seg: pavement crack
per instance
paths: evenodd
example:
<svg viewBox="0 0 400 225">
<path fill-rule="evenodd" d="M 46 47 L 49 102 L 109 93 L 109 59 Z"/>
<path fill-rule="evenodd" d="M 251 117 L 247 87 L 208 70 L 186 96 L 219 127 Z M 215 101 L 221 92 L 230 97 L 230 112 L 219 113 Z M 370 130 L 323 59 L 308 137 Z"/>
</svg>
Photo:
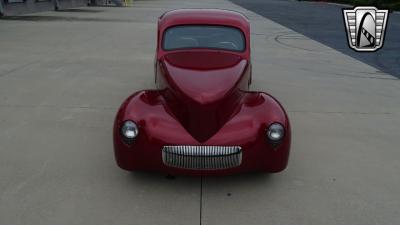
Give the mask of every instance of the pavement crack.
<svg viewBox="0 0 400 225">
<path fill-rule="evenodd" d="M 354 112 L 336 111 L 317 111 L 299 110 L 288 110 L 288 112 L 297 113 L 308 113 L 325 114 L 346 114 L 363 115 L 392 115 L 397 113 L 385 112 Z"/>
<path fill-rule="evenodd" d="M 110 107 L 92 106 L 67 106 L 49 105 L 28 105 L 10 104 L 0 104 L 0 108 L 45 108 L 64 109 L 90 109 L 109 110 L 115 110 L 118 108 L 116 107 Z"/>
<path fill-rule="evenodd" d="M 29 184 L 36 180 L 41 176 L 43 175 L 43 174 L 46 170 L 48 166 L 50 160 L 48 157 L 42 164 L 38 170 L 38 171 L 33 174 L 20 182 L 19 184 L 8 192 L 3 192 L 1 195 L 0 200 L 5 200 L 6 198 L 10 198 L 14 196 L 19 193 L 22 189 L 28 186 L 28 184 Z"/>
<path fill-rule="evenodd" d="M 199 220 L 199 224 L 202 225 L 202 210 L 203 204 L 202 206 L 203 196 L 203 174 L 200 179 L 200 207 Z"/>
<path fill-rule="evenodd" d="M 329 76 L 345 77 L 363 79 L 382 80 L 389 80 L 396 81 L 400 81 L 400 79 L 389 74 L 387 74 L 380 72 L 374 72 L 376 73 L 368 72 L 357 72 L 360 74 L 365 74 L 363 75 L 356 75 L 347 73 L 343 74 L 343 73 L 334 72 L 324 71 L 323 73 Z M 318 74 L 322 72 L 320 72 L 307 68 L 299 68 L 302 70 L 308 72 L 316 73 L 317 72 Z M 312 76 L 316 76 L 311 74 L 310 74 Z M 371 76 L 371 75 L 375 75 L 376 76 Z"/>
<path fill-rule="evenodd" d="M 22 65 L 16 67 L 1 74 L 0 73 L 0 77 L 3 77 L 12 73 L 21 69 L 25 68 L 38 62 L 38 60 L 35 60 L 37 61 L 33 61 Z"/>
<path fill-rule="evenodd" d="M 285 42 L 281 41 L 285 39 L 290 40 L 305 40 L 308 38 L 306 37 L 301 35 L 293 32 L 285 32 L 284 34 L 280 34 L 274 37 L 275 42 L 276 42 L 281 45 L 289 48 L 302 50 L 312 52 L 321 52 L 319 51 L 318 51 L 301 47 L 285 43 Z"/>
<path fill-rule="evenodd" d="M 346 74 L 334 73 L 327 73 L 327 74 L 336 76 L 347 77 L 356 78 L 365 79 L 369 79 L 384 80 L 388 80 L 399 81 L 399 79 L 395 77 L 384 77 L 368 76 L 362 76 Z M 371 74 L 369 73 L 365 73 L 364 71 L 364 74 Z"/>
</svg>

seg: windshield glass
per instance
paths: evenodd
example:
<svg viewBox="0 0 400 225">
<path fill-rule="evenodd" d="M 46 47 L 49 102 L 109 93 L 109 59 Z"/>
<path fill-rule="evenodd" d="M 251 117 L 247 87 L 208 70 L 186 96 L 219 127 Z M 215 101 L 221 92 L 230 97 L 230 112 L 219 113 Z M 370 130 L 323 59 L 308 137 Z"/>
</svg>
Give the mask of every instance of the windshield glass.
<svg viewBox="0 0 400 225">
<path fill-rule="evenodd" d="M 163 45 L 163 49 L 166 50 L 184 49 L 193 48 L 199 48 L 220 49 L 234 51 L 245 51 L 245 39 L 243 33 L 239 29 L 231 27 L 225 26 L 196 25 L 182 25 L 173 27 L 167 29 L 164 34 Z"/>
</svg>

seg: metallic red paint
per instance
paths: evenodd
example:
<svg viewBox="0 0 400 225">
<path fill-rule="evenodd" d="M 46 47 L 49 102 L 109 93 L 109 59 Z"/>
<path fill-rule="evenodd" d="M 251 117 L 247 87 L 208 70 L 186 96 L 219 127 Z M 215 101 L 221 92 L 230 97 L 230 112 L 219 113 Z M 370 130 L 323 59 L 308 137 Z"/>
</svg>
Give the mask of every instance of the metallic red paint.
<svg viewBox="0 0 400 225">
<path fill-rule="evenodd" d="M 288 118 L 283 108 L 276 99 L 263 92 L 250 92 L 249 87 L 251 80 L 250 45 L 250 30 L 248 20 L 239 13 L 223 10 L 193 9 L 191 10 L 176 10 L 166 13 L 160 17 L 158 24 L 158 43 L 155 61 L 155 78 L 157 89 L 136 92 L 125 101 L 120 108 L 116 117 L 114 127 L 114 145 L 116 160 L 120 167 L 127 170 L 149 170 L 162 171 L 172 174 L 189 174 L 193 175 L 208 174 L 226 174 L 249 171 L 279 172 L 287 167 L 291 138 L 290 126 Z M 232 26 L 238 28 L 244 33 L 246 40 L 246 50 L 242 52 L 206 49 L 192 49 L 165 51 L 161 48 L 161 35 L 168 27 L 183 24 L 212 24 Z M 168 145 L 195 145 L 242 146 L 242 164 L 238 167 L 222 170 L 212 170 L 202 171 L 181 169 L 165 166 L 162 161 L 162 147 Z M 125 120 L 135 121 L 139 126 L 139 134 L 133 143 L 127 144 L 122 140 L 120 130 L 122 125 Z M 269 125 L 276 122 L 281 123 L 285 128 L 285 135 L 281 143 L 275 146 L 267 140 L 266 131 Z"/>
</svg>

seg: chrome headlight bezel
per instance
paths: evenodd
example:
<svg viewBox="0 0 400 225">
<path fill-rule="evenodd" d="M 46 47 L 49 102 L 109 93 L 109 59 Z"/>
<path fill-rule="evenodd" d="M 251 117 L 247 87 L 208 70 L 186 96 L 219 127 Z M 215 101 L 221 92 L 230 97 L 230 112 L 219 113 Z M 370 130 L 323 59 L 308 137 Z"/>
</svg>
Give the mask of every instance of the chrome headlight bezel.
<svg viewBox="0 0 400 225">
<path fill-rule="evenodd" d="M 139 126 L 134 122 L 130 120 L 127 120 L 123 122 L 121 127 L 120 129 L 120 133 L 122 137 L 125 141 L 130 143 L 131 142 L 135 140 L 139 134 Z"/>
<path fill-rule="evenodd" d="M 285 128 L 281 123 L 273 122 L 268 128 L 266 134 L 268 141 L 274 144 L 280 143 L 283 139 L 285 135 Z"/>
</svg>

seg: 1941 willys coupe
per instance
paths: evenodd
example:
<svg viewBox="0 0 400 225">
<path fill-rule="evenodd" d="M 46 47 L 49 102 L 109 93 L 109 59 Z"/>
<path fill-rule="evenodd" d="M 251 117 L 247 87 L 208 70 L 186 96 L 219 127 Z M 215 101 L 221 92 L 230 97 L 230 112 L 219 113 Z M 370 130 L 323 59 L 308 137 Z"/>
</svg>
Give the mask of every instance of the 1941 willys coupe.
<svg viewBox="0 0 400 225">
<path fill-rule="evenodd" d="M 250 26 L 246 17 L 237 12 L 213 9 L 181 9 L 167 12 L 159 18 L 155 64 L 155 79 L 156 89 L 139 91 L 130 96 L 121 106 L 116 117 L 114 127 L 114 147 L 117 164 L 125 170 L 153 170 L 173 174 L 203 175 L 224 174 L 253 171 L 278 172 L 286 168 L 288 160 L 291 138 L 289 121 L 286 113 L 278 101 L 266 93 L 249 91 L 251 80 L 250 37 Z"/>
</svg>

